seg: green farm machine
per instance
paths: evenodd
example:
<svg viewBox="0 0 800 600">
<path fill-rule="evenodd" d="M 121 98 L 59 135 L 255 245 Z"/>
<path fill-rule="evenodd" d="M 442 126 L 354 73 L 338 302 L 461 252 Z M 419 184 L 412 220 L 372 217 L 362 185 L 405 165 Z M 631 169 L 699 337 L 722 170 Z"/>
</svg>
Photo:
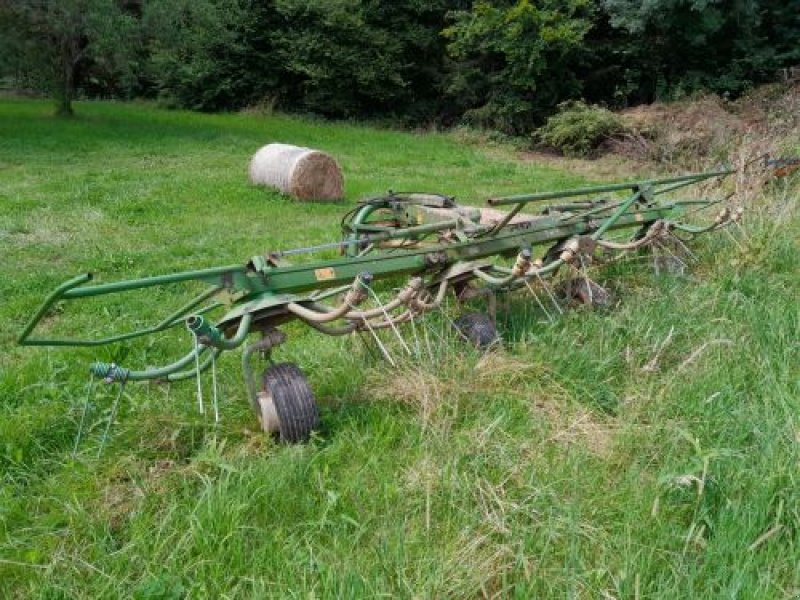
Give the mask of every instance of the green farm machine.
<svg viewBox="0 0 800 600">
<path fill-rule="evenodd" d="M 454 322 L 463 338 L 484 349 L 497 341 L 492 305 L 496 293 L 545 288 L 551 296 L 550 284 L 559 272 L 559 292 L 573 301 L 597 306 L 609 302 L 608 292 L 587 277 L 585 268 L 651 249 L 675 259 L 688 239 L 740 220 L 741 208 L 723 207 L 703 225 L 691 225 L 686 218 L 727 199 L 675 199 L 673 193 L 704 181 L 721 180 L 732 171 L 721 171 L 560 191 L 490 198 L 486 209 L 458 205 L 452 197 L 437 194 L 391 193 L 363 201 L 342 220 L 342 240 L 311 247 L 271 252 L 251 258 L 245 263 L 90 286 L 91 274 L 79 275 L 56 288 L 28 322 L 18 343 L 33 346 L 102 346 L 186 326 L 194 336 L 194 347 L 183 358 L 159 368 L 136 370 L 113 363 L 93 363 L 90 374 L 111 384 L 155 379 L 169 382 L 198 377 L 224 352 L 242 347 L 242 363 L 249 400 L 264 429 L 291 443 L 306 440 L 319 421 L 315 398 L 302 371 L 294 363 L 273 363 L 270 356 L 286 338 L 279 326 L 297 320 L 325 335 L 344 336 L 359 332 L 374 336 L 379 329 L 397 329 L 429 311 L 439 309 L 450 292 L 461 303 L 482 295 L 491 310 L 464 314 Z M 150 327 L 99 339 L 44 338 L 35 336 L 36 327 L 56 303 L 192 281 L 207 285 L 204 291 Z M 257 378 L 252 371 L 253 354 L 266 357 L 270 364 Z M 216 321 L 208 316 L 216 309 L 226 311 Z M 376 292 L 376 283 L 387 280 L 380 286 L 384 299 Z"/>
</svg>

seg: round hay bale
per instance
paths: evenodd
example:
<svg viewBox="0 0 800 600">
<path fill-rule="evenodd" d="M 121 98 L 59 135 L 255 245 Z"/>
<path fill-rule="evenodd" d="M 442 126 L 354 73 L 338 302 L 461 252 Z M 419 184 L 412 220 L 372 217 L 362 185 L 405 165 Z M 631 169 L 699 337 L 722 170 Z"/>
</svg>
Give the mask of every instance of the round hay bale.
<svg viewBox="0 0 800 600">
<path fill-rule="evenodd" d="M 286 144 L 273 143 L 264 146 L 257 151 L 251 160 L 249 168 L 249 175 L 252 183 L 275 188 L 299 200 L 339 200 L 343 198 L 344 180 L 338 163 L 329 155 L 320 151 Z"/>
</svg>

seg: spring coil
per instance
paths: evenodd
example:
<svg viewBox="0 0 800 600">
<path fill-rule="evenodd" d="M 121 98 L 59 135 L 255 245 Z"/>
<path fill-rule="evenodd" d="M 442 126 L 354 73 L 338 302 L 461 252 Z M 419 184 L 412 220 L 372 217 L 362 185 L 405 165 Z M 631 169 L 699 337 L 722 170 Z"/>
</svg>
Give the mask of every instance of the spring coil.
<svg viewBox="0 0 800 600">
<path fill-rule="evenodd" d="M 129 378 L 130 370 L 122 367 L 113 362 L 111 363 L 95 362 L 90 365 L 90 372 L 94 377 L 102 379 L 107 383 L 118 382 L 124 382 Z"/>
</svg>

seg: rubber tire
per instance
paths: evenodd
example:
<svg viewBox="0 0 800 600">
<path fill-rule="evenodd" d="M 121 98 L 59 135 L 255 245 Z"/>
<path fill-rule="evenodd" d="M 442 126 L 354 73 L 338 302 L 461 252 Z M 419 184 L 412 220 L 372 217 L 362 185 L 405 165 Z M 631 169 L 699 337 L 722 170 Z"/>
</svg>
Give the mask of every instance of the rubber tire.
<svg viewBox="0 0 800 600">
<path fill-rule="evenodd" d="M 569 301 L 599 309 L 608 308 L 612 302 L 611 294 L 604 288 L 594 282 L 581 277 L 577 277 L 567 281 L 564 286 L 564 292 Z"/>
<path fill-rule="evenodd" d="M 313 393 L 303 372 L 294 363 L 282 363 L 271 366 L 263 372 L 263 390 L 271 396 L 274 404 L 278 419 L 280 441 L 286 443 L 300 443 L 308 440 L 312 431 L 319 425 L 319 413 Z"/>
<path fill-rule="evenodd" d="M 679 244 L 671 240 L 660 243 L 664 247 L 658 254 L 654 248 L 650 248 L 653 258 L 653 265 L 656 272 L 664 272 L 672 276 L 682 276 L 686 274 L 687 268 L 687 253 Z"/>
<path fill-rule="evenodd" d="M 498 333 L 495 324 L 487 314 L 478 312 L 473 312 L 464 314 L 457 319 L 454 324 L 459 333 L 475 346 L 484 351 L 499 341 Z"/>
</svg>

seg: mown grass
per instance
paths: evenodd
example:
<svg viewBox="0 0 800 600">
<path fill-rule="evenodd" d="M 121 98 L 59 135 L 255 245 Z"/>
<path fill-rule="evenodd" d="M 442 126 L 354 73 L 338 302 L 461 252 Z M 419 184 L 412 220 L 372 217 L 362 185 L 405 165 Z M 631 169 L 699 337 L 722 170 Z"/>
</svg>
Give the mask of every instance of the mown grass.
<svg viewBox="0 0 800 600">
<path fill-rule="evenodd" d="M 620 300 L 609 312 L 572 311 L 552 321 L 523 294 L 501 307 L 499 319 L 506 348 L 483 357 L 457 343 L 445 319 L 432 318 L 413 340 L 421 358 L 403 360 L 397 370 L 373 358 L 356 339 L 333 340 L 292 327 L 278 358 L 297 362 L 307 371 L 322 408 L 322 432 L 308 445 L 284 448 L 259 434 L 246 405 L 236 359 L 219 364 L 223 419 L 218 428 L 197 413 L 193 384 L 129 386 L 107 448 L 96 457 L 112 394 L 102 389 L 77 456 L 71 456 L 90 360 L 117 358 L 132 366 L 159 364 L 189 347 L 188 336 L 162 335 L 150 343 L 99 351 L 18 348 L 13 341 L 28 315 L 52 287 L 76 273 L 92 270 L 102 281 L 238 262 L 267 250 L 334 239 L 342 206 L 297 204 L 246 184 L 246 160 L 263 142 L 282 141 L 322 148 L 340 159 L 347 181 L 347 207 L 363 195 L 388 190 L 441 190 L 474 204 L 491 194 L 582 184 L 582 178 L 440 135 L 416 135 L 278 116 L 206 115 L 161 111 L 147 105 L 80 104 L 74 121 L 53 120 L 48 103 L 3 99 L 0 103 L 0 318 L 0 597 L 317 597 L 796 597 L 800 591 L 800 493 L 797 478 L 800 437 L 797 191 L 776 186 L 749 211 L 744 230 L 710 236 L 692 248 L 698 258 L 687 277 L 656 276 L 644 260 L 598 274 Z M 90 334 L 151 321 L 152 310 L 166 311 L 181 300 L 175 291 L 63 307 L 46 322 L 47 331 Z"/>
</svg>

